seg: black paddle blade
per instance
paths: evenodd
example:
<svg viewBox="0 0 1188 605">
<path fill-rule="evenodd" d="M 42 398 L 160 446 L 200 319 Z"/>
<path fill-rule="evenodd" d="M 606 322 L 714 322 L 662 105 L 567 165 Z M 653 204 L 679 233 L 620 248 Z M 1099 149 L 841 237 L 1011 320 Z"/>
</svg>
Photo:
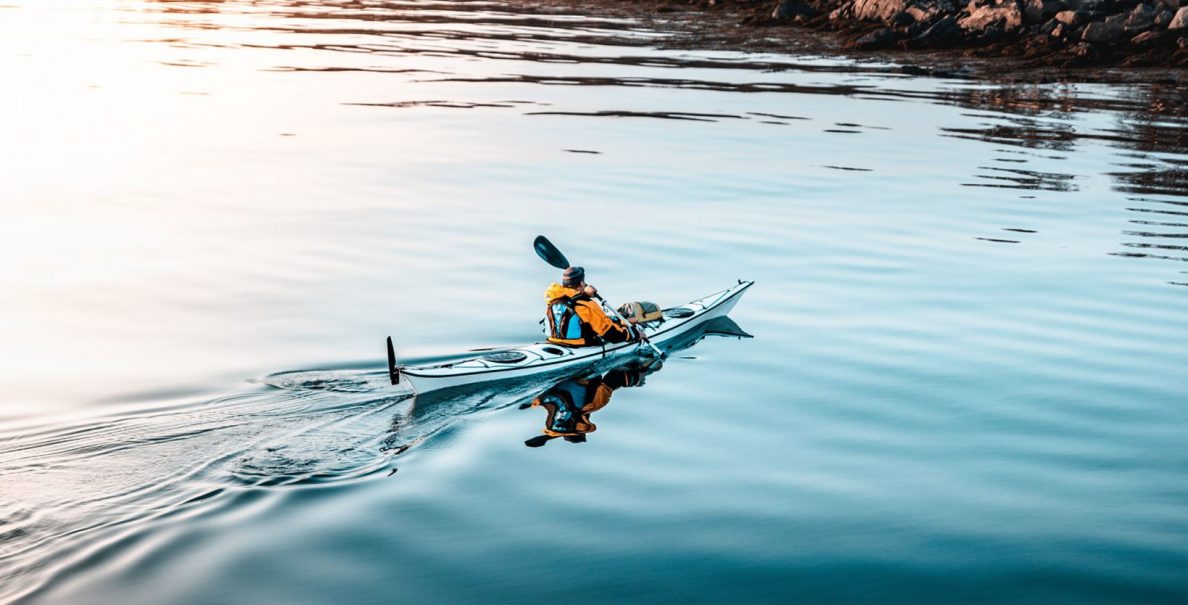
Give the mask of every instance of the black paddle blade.
<svg viewBox="0 0 1188 605">
<path fill-rule="evenodd" d="M 527 447 L 534 448 L 540 447 L 549 441 L 555 437 L 547 435 L 539 435 L 529 439 L 524 442 Z"/>
<path fill-rule="evenodd" d="M 533 244 L 535 251 L 540 258 L 549 264 L 559 269 L 565 269 L 570 267 L 569 261 L 545 236 L 541 235 L 536 237 Z"/>
<path fill-rule="evenodd" d="M 387 339 L 387 353 L 389 377 L 392 385 L 398 385 L 400 378 L 400 373 L 398 368 L 397 368 L 393 342 L 390 336 Z"/>
</svg>

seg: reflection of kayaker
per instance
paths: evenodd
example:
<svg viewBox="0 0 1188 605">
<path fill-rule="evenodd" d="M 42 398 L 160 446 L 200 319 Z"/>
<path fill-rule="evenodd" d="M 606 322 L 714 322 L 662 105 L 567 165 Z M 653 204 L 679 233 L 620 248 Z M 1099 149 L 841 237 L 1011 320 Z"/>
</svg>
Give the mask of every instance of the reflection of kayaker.
<svg viewBox="0 0 1188 605">
<path fill-rule="evenodd" d="M 555 437 L 562 437 L 567 441 L 575 443 L 585 442 L 587 434 L 595 431 L 598 427 L 590 420 L 590 415 L 606 406 L 610 400 L 612 393 L 620 388 L 642 386 L 647 375 L 660 369 L 662 364 L 657 360 L 647 366 L 618 368 L 601 375 L 563 380 L 532 401 L 532 407 L 543 407 L 547 413 L 543 434 L 525 441 L 525 446 L 540 447 Z"/>
</svg>

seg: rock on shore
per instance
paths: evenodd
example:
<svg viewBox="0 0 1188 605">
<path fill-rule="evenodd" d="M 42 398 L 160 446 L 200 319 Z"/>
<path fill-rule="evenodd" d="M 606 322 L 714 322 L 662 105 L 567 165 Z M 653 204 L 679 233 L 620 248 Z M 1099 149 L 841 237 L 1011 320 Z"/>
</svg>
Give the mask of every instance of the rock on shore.
<svg viewBox="0 0 1188 605">
<path fill-rule="evenodd" d="M 776 0 L 769 17 L 761 16 L 755 20 L 771 23 L 793 23 L 841 31 L 851 46 L 860 49 L 967 49 L 971 55 L 1020 57 L 1042 65 L 1072 66 L 1108 63 L 1135 66 L 1188 67 L 1188 0 Z"/>
</svg>

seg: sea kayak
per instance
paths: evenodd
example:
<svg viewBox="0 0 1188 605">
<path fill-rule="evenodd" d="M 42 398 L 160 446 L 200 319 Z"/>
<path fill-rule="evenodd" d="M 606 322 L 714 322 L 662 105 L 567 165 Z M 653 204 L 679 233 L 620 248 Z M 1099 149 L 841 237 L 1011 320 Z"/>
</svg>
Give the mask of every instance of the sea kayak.
<svg viewBox="0 0 1188 605">
<path fill-rule="evenodd" d="M 390 337 L 388 343 L 389 374 L 393 385 L 408 383 L 418 394 L 497 381 L 526 378 L 540 375 L 575 371 L 622 364 L 630 355 L 654 355 L 649 345 L 637 342 L 610 344 L 604 346 L 568 347 L 544 342 L 518 347 L 488 351 L 472 358 L 431 366 L 402 366 L 397 364 Z M 738 284 L 724 290 L 663 311 L 663 319 L 642 325 L 647 337 L 659 349 L 675 348 L 704 324 L 712 319 L 725 316 L 754 282 L 739 280 Z"/>
</svg>

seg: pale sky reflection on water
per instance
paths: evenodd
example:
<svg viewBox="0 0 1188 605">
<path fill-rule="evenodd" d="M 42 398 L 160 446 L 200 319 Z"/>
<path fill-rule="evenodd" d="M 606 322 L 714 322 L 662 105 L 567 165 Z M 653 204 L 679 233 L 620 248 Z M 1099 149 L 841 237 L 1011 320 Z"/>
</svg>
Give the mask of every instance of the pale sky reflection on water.
<svg viewBox="0 0 1188 605">
<path fill-rule="evenodd" d="M 298 337 L 305 327 L 271 318 L 265 308 L 308 304 L 285 288 L 309 270 L 334 269 L 334 261 L 312 260 L 325 236 L 298 215 L 326 208 L 370 207 L 375 203 L 349 188 L 380 163 L 398 185 L 383 192 L 384 206 L 444 207 L 456 202 L 417 177 L 427 168 L 452 180 L 466 174 L 468 165 L 496 156 L 507 162 L 529 161 L 540 152 L 529 145 L 506 145 L 448 122 L 437 124 L 395 114 L 382 124 L 350 118 L 360 112 L 344 102 L 387 99 L 402 92 L 383 80 L 349 73 L 333 79 L 333 85 L 310 86 L 309 77 L 274 70 L 278 64 L 309 62 L 309 51 L 289 50 L 254 54 L 230 47 L 158 42 L 190 35 L 193 20 L 172 25 L 156 4 L 146 13 L 121 4 L 72 3 L 27 3 L 4 13 L 0 36 L 17 60 L 5 62 L 3 78 L 11 94 L 0 96 L 0 129 L 7 134 L 3 146 L 5 220 L 0 228 L 0 269 L 7 276 L 0 357 L 5 372 L 6 402 L 0 416 L 41 413 L 125 389 L 150 390 L 188 383 L 201 367 L 226 377 L 242 378 L 244 366 L 264 371 L 309 355 L 259 351 L 259 343 Z M 221 10 L 206 17 L 227 33 L 200 31 L 206 42 L 215 42 L 254 20 L 255 16 Z M 441 59 L 418 57 L 418 69 L 432 70 Z M 264 32 L 252 39 L 264 44 L 277 35 Z M 495 68 L 468 65 L 471 76 Z M 358 158 L 336 164 L 328 158 Z M 227 357 L 228 347 L 245 356 Z"/>
<path fill-rule="evenodd" d="M 353 167 L 321 162 L 340 155 L 380 156 L 397 172 L 425 164 L 462 164 L 491 150 L 476 140 L 459 146 L 465 132 L 443 137 L 440 129 L 412 118 L 380 131 L 360 122 L 343 122 L 333 117 L 352 110 L 341 103 L 382 92 L 386 85 L 357 80 L 346 90 L 332 86 L 313 86 L 297 75 L 268 71 L 280 57 L 151 41 L 186 36 L 159 13 L 136 11 L 124 3 L 28 3 L 0 13 L 0 37 L 10 59 L 0 70 L 8 92 L 0 98 L 0 159 L 5 167 L 2 199 L 6 219 L 0 225 L 0 269 L 6 277 L 0 348 L 6 398 L 0 417 L 36 413 L 136 385 L 134 390 L 187 383 L 196 368 L 220 368 L 231 377 L 242 367 L 273 368 L 278 360 L 250 359 L 251 344 L 279 338 L 294 325 L 270 318 L 259 306 L 302 304 L 278 291 L 278 282 L 301 281 L 302 266 L 324 237 L 293 215 L 322 209 L 328 196 L 336 207 L 367 206 L 337 181 Z M 253 22 L 253 14 L 211 14 L 219 27 L 231 30 Z M 403 190 L 387 196 L 387 203 L 425 204 L 433 200 Z M 246 356 L 227 358 L 227 345 Z"/>
</svg>

